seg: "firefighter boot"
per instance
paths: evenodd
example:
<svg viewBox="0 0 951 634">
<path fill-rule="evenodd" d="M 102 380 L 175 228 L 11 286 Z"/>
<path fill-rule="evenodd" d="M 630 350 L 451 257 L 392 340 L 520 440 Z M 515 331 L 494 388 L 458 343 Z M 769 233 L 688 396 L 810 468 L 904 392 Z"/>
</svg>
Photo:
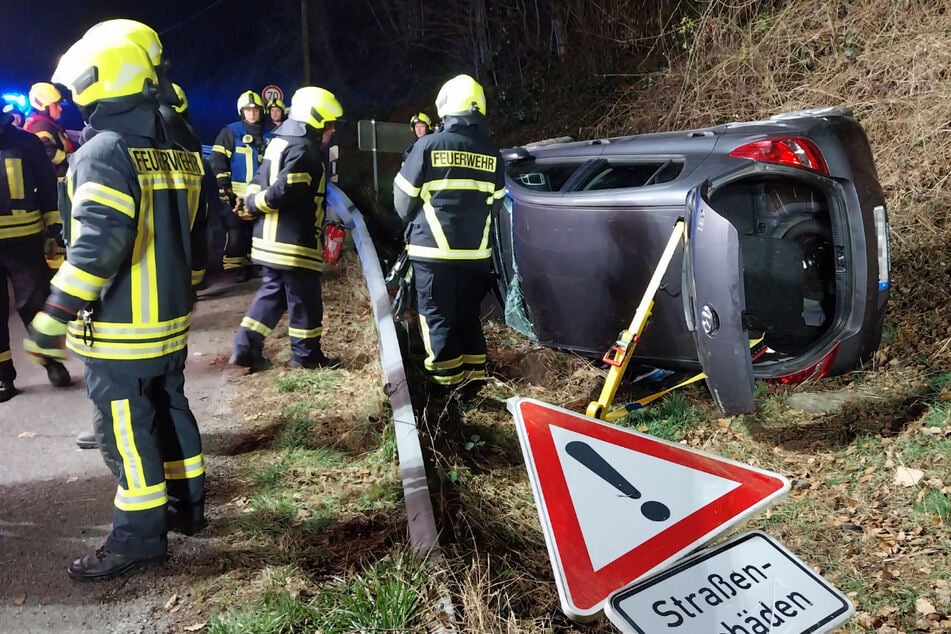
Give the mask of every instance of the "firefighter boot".
<svg viewBox="0 0 951 634">
<path fill-rule="evenodd" d="M 13 398 L 18 392 L 12 380 L 0 380 L 0 402 L 4 402 Z"/>
<path fill-rule="evenodd" d="M 236 350 L 229 359 L 229 364 L 247 368 L 251 373 L 266 370 L 271 367 L 270 361 L 260 353 L 255 353 L 248 351 L 237 352 Z"/>
<path fill-rule="evenodd" d="M 113 578 L 137 570 L 163 565 L 168 557 L 164 554 L 148 557 L 139 557 L 112 552 L 104 546 L 92 553 L 74 561 L 69 565 L 67 571 L 70 576 L 79 580 L 103 580 Z"/>
<path fill-rule="evenodd" d="M 95 433 L 96 432 L 85 432 L 76 436 L 76 444 L 81 449 L 95 449 L 99 447 L 99 441 Z"/>
<path fill-rule="evenodd" d="M 44 366 L 46 370 L 49 382 L 54 386 L 60 388 L 71 386 L 71 377 L 67 369 L 62 363 L 50 359 Z"/>
</svg>

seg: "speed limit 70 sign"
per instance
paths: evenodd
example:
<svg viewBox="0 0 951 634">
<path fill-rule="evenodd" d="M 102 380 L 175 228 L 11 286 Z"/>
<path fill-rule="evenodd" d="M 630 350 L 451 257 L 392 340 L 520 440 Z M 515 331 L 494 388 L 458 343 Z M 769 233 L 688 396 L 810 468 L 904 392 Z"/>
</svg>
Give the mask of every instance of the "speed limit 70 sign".
<svg viewBox="0 0 951 634">
<path fill-rule="evenodd" d="M 276 99 L 283 100 L 284 93 L 277 85 L 269 85 L 262 89 L 261 94 L 263 100 L 266 103 Z"/>
</svg>

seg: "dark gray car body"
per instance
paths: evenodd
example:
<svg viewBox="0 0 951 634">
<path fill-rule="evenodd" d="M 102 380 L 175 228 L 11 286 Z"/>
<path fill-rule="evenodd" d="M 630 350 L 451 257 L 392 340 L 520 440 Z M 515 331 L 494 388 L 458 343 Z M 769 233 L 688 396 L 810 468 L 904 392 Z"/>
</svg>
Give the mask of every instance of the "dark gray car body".
<svg viewBox="0 0 951 634">
<path fill-rule="evenodd" d="M 740 323 L 744 349 L 749 349 L 747 338 L 763 336 L 766 350 L 751 366 L 753 376 L 797 381 L 811 376 L 840 374 L 866 361 L 879 345 L 888 294 L 888 233 L 884 199 L 865 132 L 846 108 L 823 108 L 695 130 L 526 146 L 506 150 L 508 196 L 496 219 L 493 234 L 499 289 L 507 299 L 509 316 L 520 311 L 522 330 L 547 346 L 600 357 L 629 323 L 675 222 L 682 217 L 688 224 L 687 259 L 679 248 L 656 295 L 653 312 L 633 357 L 644 364 L 679 370 L 706 368 L 708 374 L 747 373 L 735 360 L 716 367 L 721 355 L 704 352 L 713 344 L 697 334 L 695 313 L 710 301 L 738 314 L 719 316 Z M 771 144 L 777 139 L 794 149 L 786 154 L 796 161 L 805 149 L 818 152 L 825 169 L 733 156 L 759 142 Z M 723 230 L 697 234 L 697 215 L 720 216 L 735 229 L 732 239 Z M 695 266 L 703 266 L 700 284 Z"/>
</svg>

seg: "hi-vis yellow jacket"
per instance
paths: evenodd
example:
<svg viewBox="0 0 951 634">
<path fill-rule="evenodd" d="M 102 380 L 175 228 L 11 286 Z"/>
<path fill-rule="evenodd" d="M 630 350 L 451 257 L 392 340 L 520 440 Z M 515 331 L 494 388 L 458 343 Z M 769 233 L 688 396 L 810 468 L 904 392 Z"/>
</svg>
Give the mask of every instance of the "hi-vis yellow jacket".
<svg viewBox="0 0 951 634">
<path fill-rule="evenodd" d="M 203 165 L 200 154 L 179 149 L 156 148 L 153 137 L 108 131 L 98 132 L 73 155 L 67 177 L 68 208 L 63 210 L 68 258 L 54 277 L 44 313 L 57 322 L 67 322 L 66 346 L 88 362 L 124 362 L 132 372 L 165 372 L 163 357 L 186 348 L 192 302 L 192 288 L 203 278 L 206 255 L 204 196 L 202 188 Z M 154 109 L 142 105 L 145 114 L 154 117 Z"/>
<path fill-rule="evenodd" d="M 407 249 L 410 259 L 437 262 L 450 262 L 487 260 L 491 257 L 490 232 L 492 206 L 504 196 L 504 173 L 503 162 L 497 149 L 490 141 L 484 127 L 484 118 L 479 114 L 459 116 L 446 116 L 444 130 L 417 139 L 394 182 L 394 205 L 397 212 L 408 224 L 406 231 Z"/>
</svg>

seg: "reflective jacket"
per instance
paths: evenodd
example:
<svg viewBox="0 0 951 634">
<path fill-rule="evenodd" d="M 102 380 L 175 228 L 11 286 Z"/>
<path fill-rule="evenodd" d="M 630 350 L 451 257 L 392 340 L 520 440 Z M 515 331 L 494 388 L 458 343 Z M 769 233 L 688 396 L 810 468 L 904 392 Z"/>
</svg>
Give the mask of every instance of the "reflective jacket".
<svg viewBox="0 0 951 634">
<path fill-rule="evenodd" d="M 101 126 L 73 156 L 67 177 L 68 208 L 60 210 L 67 225 L 67 260 L 54 277 L 44 312 L 59 322 L 67 322 L 66 346 L 88 363 L 104 361 L 129 363 L 132 373 L 165 372 L 164 357 L 186 348 L 192 302 L 192 286 L 203 276 L 206 253 L 202 186 L 203 164 L 199 153 L 169 148 L 156 140 L 157 112 L 150 103 L 122 108 L 117 104 L 100 104 L 96 109 L 118 108 L 114 117 L 100 112 L 89 123 Z"/>
<path fill-rule="evenodd" d="M 57 210 L 56 177 L 41 142 L 37 137 L 10 124 L 0 126 L 0 241 L 19 239 L 42 234 L 46 228 L 58 226 L 61 221 Z"/>
<path fill-rule="evenodd" d="M 492 255 L 489 241 L 492 206 L 504 196 L 503 162 L 497 149 L 490 141 L 484 127 L 484 117 L 479 114 L 446 117 L 444 130 L 417 139 L 394 182 L 394 205 L 398 214 L 408 223 L 406 231 L 407 249 L 410 259 L 436 262 L 488 260 Z"/>
<path fill-rule="evenodd" d="M 251 257 L 253 263 L 284 270 L 296 268 L 322 272 L 323 256 L 323 225 L 325 213 L 325 175 L 320 148 L 319 131 L 314 130 L 297 121 L 287 120 L 280 126 L 266 148 L 262 164 L 249 187 L 248 208 L 263 214 L 255 220 L 253 231 Z"/>
<path fill-rule="evenodd" d="M 251 181 L 262 160 L 264 148 L 273 135 L 270 131 L 264 132 L 262 124 L 251 124 L 242 120 L 230 123 L 221 130 L 215 140 L 209 159 L 219 188 L 231 188 L 235 195 L 244 196 L 247 192 L 247 186 Z"/>
<path fill-rule="evenodd" d="M 58 178 L 64 177 L 68 167 L 67 156 L 74 152 L 75 148 L 72 142 L 66 134 L 64 128 L 43 111 L 36 111 L 27 118 L 24 124 L 24 129 L 36 135 L 44 144 L 48 158 L 53 166 Z"/>
</svg>

